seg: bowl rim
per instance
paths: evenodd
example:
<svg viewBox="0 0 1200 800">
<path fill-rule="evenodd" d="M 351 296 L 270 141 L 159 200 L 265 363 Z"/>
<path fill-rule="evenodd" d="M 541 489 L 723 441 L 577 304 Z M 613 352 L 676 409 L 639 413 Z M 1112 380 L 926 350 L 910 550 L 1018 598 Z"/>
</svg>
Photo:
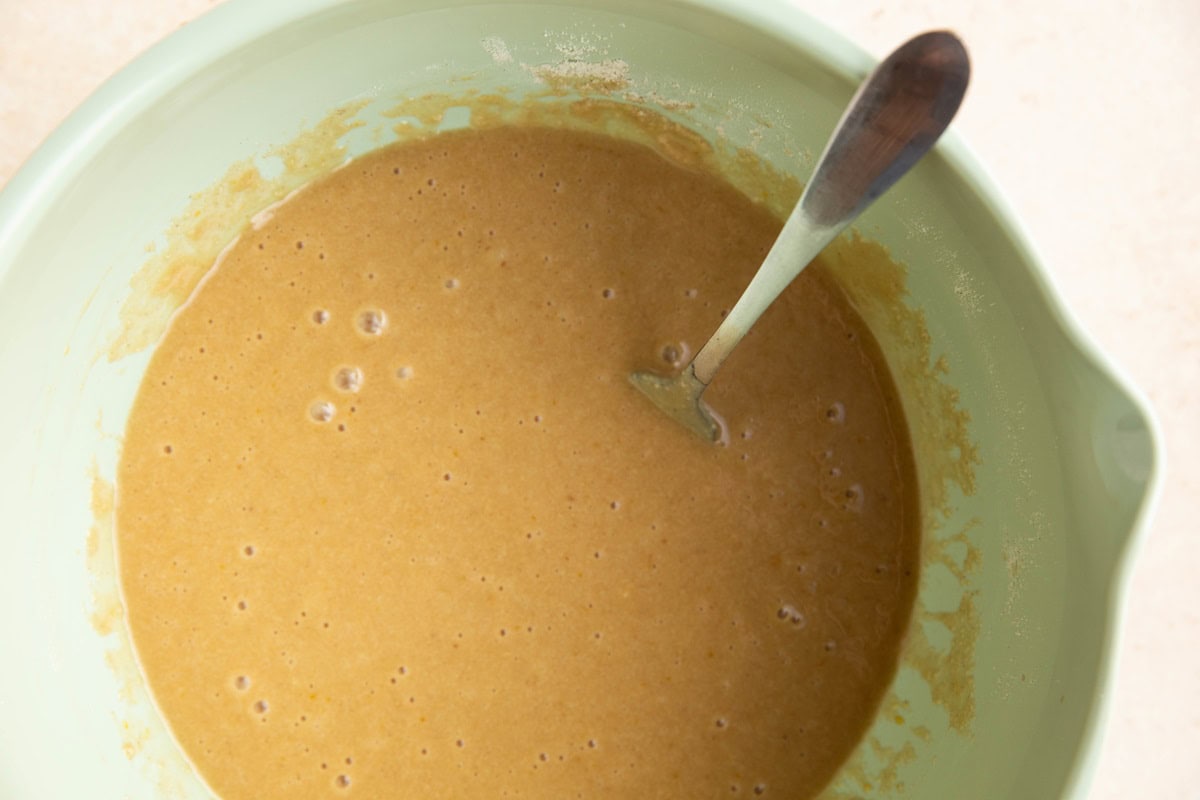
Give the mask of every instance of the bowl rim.
<svg viewBox="0 0 1200 800">
<path fill-rule="evenodd" d="M 1000 232 L 1006 236 L 1029 272 L 1042 303 L 1079 357 L 1097 370 L 1136 411 L 1145 426 L 1150 446 L 1150 464 L 1140 501 L 1116 553 L 1105 599 L 1105 630 L 1089 714 L 1061 797 L 1086 800 L 1111 715 L 1112 697 L 1119 665 L 1119 646 L 1125 634 L 1133 572 L 1145 544 L 1160 500 L 1166 465 L 1161 427 L 1148 399 L 1122 367 L 1101 349 L 1071 307 L 1023 222 L 993 176 L 961 136 L 951 131 L 943 151 L 952 169 L 987 210 Z"/>
<path fill-rule="evenodd" d="M 2 293 L 22 245 L 71 180 L 101 148 L 150 105 L 211 62 L 281 27 L 342 4 L 345 0 L 293 0 L 285 4 L 251 0 L 228 0 L 163 38 L 110 77 L 60 123 L 0 190 L 0 289 Z M 1140 503 L 1124 540 L 1117 549 L 1105 604 L 1105 635 L 1088 719 L 1063 787 L 1063 797 L 1084 800 L 1098 756 L 1110 710 L 1120 642 L 1123 637 L 1134 565 L 1148 537 L 1150 524 L 1161 495 L 1165 466 L 1161 429 L 1148 400 L 1125 371 L 1099 348 L 1070 307 L 1028 232 L 996 180 L 952 125 L 935 148 L 954 174 L 977 199 L 1016 252 L 1033 281 L 1042 303 L 1075 351 L 1125 397 L 1145 422 L 1151 446 L 1151 462 Z M 665 5 L 688 6 L 735 20 L 807 54 L 850 83 L 858 83 L 878 63 L 865 49 L 787 0 L 655 0 Z M 587 0 L 476 0 L 469 4 L 597 6 Z M 463 5 L 462 0 L 446 0 L 438 5 Z M 404 10 L 424 10 L 406 1 Z"/>
</svg>

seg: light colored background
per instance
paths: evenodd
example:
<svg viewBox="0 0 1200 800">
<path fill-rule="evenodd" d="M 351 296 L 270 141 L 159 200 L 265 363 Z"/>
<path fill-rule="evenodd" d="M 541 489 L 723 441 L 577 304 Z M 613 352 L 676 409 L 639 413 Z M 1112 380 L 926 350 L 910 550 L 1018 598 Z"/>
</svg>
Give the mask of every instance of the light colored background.
<svg viewBox="0 0 1200 800">
<path fill-rule="evenodd" d="M 1195 499 L 1200 492 L 1200 155 L 1200 3 L 1195 0 L 1079 0 L 892 0 L 791 0 L 880 56 L 913 33 L 948 26 L 965 38 L 973 56 L 973 85 L 956 125 L 994 175 L 1033 235 L 1070 305 L 1090 332 L 1148 394 L 1165 431 L 1169 464 L 1166 491 L 1131 586 L 1113 711 L 1092 799 L 1200 799 L 1200 539 L 1195 529 Z M 100 83 L 141 51 L 221 0 L 0 0 L 0 187 L 47 134 Z"/>
</svg>

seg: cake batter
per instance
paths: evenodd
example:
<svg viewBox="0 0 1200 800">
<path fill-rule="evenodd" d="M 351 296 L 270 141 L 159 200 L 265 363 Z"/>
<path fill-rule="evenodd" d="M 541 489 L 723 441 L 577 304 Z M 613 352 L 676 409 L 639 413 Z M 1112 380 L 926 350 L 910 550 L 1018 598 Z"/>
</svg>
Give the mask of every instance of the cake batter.
<svg viewBox="0 0 1200 800">
<path fill-rule="evenodd" d="M 224 800 L 271 798 L 812 797 L 827 783 L 867 729 L 894 670 L 915 592 L 919 520 L 910 444 L 891 377 L 868 330 L 818 263 L 794 282 L 729 360 L 705 397 L 730 423 L 727 447 L 708 444 L 662 414 L 626 382 L 631 369 L 681 367 L 722 319 L 768 250 L 782 222 L 715 177 L 674 164 L 646 148 L 598 135 L 536 126 L 452 132 L 368 154 L 305 189 L 248 228 L 177 316 L 154 354 L 129 421 L 117 483 L 117 547 L 124 600 L 137 655 L 164 717 L 204 780 Z"/>
</svg>

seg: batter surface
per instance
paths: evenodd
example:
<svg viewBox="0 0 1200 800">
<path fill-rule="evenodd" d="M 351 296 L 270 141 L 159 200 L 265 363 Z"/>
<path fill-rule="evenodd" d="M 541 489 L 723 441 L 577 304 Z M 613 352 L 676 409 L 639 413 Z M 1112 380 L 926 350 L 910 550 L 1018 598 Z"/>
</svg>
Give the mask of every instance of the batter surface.
<svg viewBox="0 0 1200 800">
<path fill-rule="evenodd" d="M 825 785 L 862 736 L 893 673 L 913 602 L 919 530 L 911 451 L 893 385 L 869 332 L 819 266 L 804 272 L 731 357 L 707 397 L 729 422 L 729 446 L 709 445 L 657 411 L 625 379 L 632 369 L 680 366 L 715 327 L 765 255 L 781 222 L 714 177 L 681 168 L 642 147 L 586 133 L 520 127 L 450 133 L 366 155 L 304 190 L 246 231 L 177 317 L 153 357 L 129 421 L 117 486 L 118 557 L 130 630 L 151 689 L 179 743 L 220 798 L 442 798 L 811 797 Z"/>
</svg>

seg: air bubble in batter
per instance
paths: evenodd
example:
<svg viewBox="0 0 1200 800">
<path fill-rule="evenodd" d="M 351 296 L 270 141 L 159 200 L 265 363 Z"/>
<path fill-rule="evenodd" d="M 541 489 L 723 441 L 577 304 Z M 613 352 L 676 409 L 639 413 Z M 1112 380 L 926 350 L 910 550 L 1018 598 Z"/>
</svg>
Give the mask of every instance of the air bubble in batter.
<svg viewBox="0 0 1200 800">
<path fill-rule="evenodd" d="M 667 363 L 676 368 L 680 367 L 690 359 L 690 350 L 686 343 L 679 342 L 677 343 L 668 343 L 663 346 L 660 351 L 661 358 Z"/>
<path fill-rule="evenodd" d="M 387 319 L 386 315 L 382 310 L 376 309 L 369 309 L 361 312 L 357 315 L 355 322 L 357 329 L 361 332 L 367 335 L 376 336 L 382 334 L 387 324 Z"/>
<path fill-rule="evenodd" d="M 865 501 L 865 496 L 864 491 L 861 485 L 856 483 L 848 487 L 844 492 L 844 496 L 843 509 L 854 512 L 862 512 Z"/>
<path fill-rule="evenodd" d="M 342 366 L 334 373 L 333 382 L 334 386 L 340 391 L 350 393 L 357 392 L 361 387 L 363 379 L 363 372 L 359 368 L 351 366 Z"/>
<path fill-rule="evenodd" d="M 313 402 L 309 408 L 309 416 L 314 422 L 323 423 L 330 421 L 333 417 L 335 412 L 335 407 L 328 401 L 319 400 Z"/>
</svg>

